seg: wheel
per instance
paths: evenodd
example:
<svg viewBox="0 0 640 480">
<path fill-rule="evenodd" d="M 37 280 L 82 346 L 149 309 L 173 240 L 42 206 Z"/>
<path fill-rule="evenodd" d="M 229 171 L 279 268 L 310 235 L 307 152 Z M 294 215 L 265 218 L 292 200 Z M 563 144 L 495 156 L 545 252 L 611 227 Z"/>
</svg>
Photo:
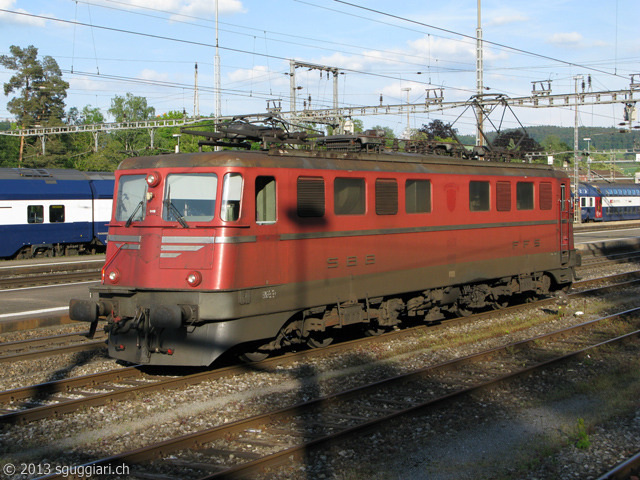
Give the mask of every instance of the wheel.
<svg viewBox="0 0 640 480">
<path fill-rule="evenodd" d="M 307 345 L 311 348 L 321 348 L 325 347 L 329 345 L 334 341 L 333 337 L 325 337 L 321 338 L 309 337 L 307 341 Z"/>
<path fill-rule="evenodd" d="M 388 330 L 384 328 L 372 323 L 373 324 L 365 325 L 363 328 L 364 335 L 369 337 L 374 336 L 378 336 L 382 334 L 387 332 Z"/>
<path fill-rule="evenodd" d="M 246 352 L 239 355 L 238 358 L 243 362 L 248 363 L 252 363 L 259 362 L 266 359 L 270 355 L 268 353 L 257 351 L 254 352 Z"/>
<path fill-rule="evenodd" d="M 498 301 L 496 300 L 491 303 L 492 308 L 496 310 L 502 309 L 508 306 L 508 301 Z"/>
<path fill-rule="evenodd" d="M 462 317 L 467 317 L 471 315 L 473 313 L 472 310 L 469 310 L 465 308 L 458 306 L 457 305 L 454 311 L 455 314 Z"/>
</svg>

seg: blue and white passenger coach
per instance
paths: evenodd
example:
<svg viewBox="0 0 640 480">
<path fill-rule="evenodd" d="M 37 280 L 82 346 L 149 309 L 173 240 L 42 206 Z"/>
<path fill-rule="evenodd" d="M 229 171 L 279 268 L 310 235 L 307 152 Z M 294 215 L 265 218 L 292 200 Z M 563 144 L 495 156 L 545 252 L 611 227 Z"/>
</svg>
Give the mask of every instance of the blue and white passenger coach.
<svg viewBox="0 0 640 480">
<path fill-rule="evenodd" d="M 0 168 L 0 257 L 29 258 L 39 255 L 54 256 L 103 250 L 106 243 L 107 227 L 111 213 L 114 183 L 114 175 L 110 173 L 83 172 L 66 169 L 57 170 L 49 169 Z"/>
<path fill-rule="evenodd" d="M 582 222 L 589 222 L 635 220 L 640 219 L 640 185 L 633 184 L 593 183 L 580 183 L 579 188 L 580 205 Z"/>
</svg>

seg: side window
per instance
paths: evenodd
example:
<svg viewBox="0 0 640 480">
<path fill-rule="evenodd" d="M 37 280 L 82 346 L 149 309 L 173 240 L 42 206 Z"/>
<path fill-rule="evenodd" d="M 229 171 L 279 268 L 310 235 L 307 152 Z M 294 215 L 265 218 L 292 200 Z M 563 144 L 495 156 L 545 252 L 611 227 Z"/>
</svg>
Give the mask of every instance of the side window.
<svg viewBox="0 0 640 480">
<path fill-rule="evenodd" d="M 398 187 L 396 179 L 376 179 L 375 186 L 375 206 L 377 215 L 395 215 L 398 211 Z"/>
<path fill-rule="evenodd" d="M 44 207 L 40 205 L 31 205 L 27 207 L 28 219 L 28 223 L 32 224 L 39 223 L 43 223 L 44 211 Z"/>
<path fill-rule="evenodd" d="M 532 182 L 518 182 L 516 190 L 517 208 L 519 210 L 533 210 L 534 206 L 534 190 Z"/>
<path fill-rule="evenodd" d="M 51 205 L 49 208 L 49 223 L 65 223 L 65 209 L 64 205 Z"/>
<path fill-rule="evenodd" d="M 431 184 L 430 180 L 407 180 L 405 184 L 405 207 L 406 213 L 430 213 L 432 209 L 431 200 Z"/>
<path fill-rule="evenodd" d="M 127 221 L 129 218 L 132 221 L 140 221 L 144 219 L 145 210 L 144 206 L 148 186 L 145 180 L 145 175 L 124 175 L 119 179 L 115 213 L 115 219 L 118 221 Z"/>
<path fill-rule="evenodd" d="M 561 199 L 560 197 L 561 203 L 561 207 L 563 212 L 567 211 L 567 204 L 566 199 L 567 201 L 566 194 L 566 184 L 561 184 Z"/>
<path fill-rule="evenodd" d="M 496 210 L 500 212 L 511 211 L 511 182 L 507 181 L 497 181 L 496 186 Z"/>
<path fill-rule="evenodd" d="M 336 178 L 334 181 L 334 213 L 337 215 L 353 215 L 365 213 L 365 180 L 362 178 Z"/>
<path fill-rule="evenodd" d="M 470 211 L 489 211 L 490 207 L 490 183 L 487 181 L 470 181 L 469 186 L 469 205 Z"/>
<path fill-rule="evenodd" d="M 540 182 L 539 199 L 539 206 L 540 210 L 551 210 L 553 207 L 552 183 L 548 182 Z"/>
<path fill-rule="evenodd" d="M 297 215 L 300 217 L 323 217 L 325 213 L 325 183 L 323 177 L 298 177 L 297 182 Z"/>
<path fill-rule="evenodd" d="M 260 224 L 271 224 L 276 222 L 276 182 L 274 177 L 270 176 L 261 176 L 256 178 L 255 186 L 256 192 L 256 222 Z"/>
<path fill-rule="evenodd" d="M 587 205 L 587 199 L 585 197 L 581 197 L 580 199 L 581 203 L 581 207 L 586 207 Z"/>
<path fill-rule="evenodd" d="M 228 173 L 224 175 L 223 186 L 220 217 L 223 221 L 237 221 L 240 216 L 240 209 L 243 179 L 241 174 L 237 173 Z"/>
</svg>

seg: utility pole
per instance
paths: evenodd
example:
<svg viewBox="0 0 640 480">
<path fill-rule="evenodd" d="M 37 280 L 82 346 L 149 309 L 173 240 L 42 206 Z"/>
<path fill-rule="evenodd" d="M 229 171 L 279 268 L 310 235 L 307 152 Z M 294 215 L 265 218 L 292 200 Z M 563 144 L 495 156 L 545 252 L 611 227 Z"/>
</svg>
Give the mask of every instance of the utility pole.
<svg viewBox="0 0 640 480">
<path fill-rule="evenodd" d="M 296 106 L 296 85 L 295 70 L 296 66 L 295 64 L 295 60 L 290 60 L 290 75 L 289 73 L 290 79 L 290 110 L 292 113 L 294 119 L 297 115 Z"/>
<path fill-rule="evenodd" d="M 195 75 L 194 96 L 194 110 L 193 110 L 195 118 L 199 118 L 199 104 L 198 83 L 198 66 L 196 61 L 195 66 Z"/>
<path fill-rule="evenodd" d="M 407 93 L 407 119 L 406 136 L 408 140 L 410 137 L 410 108 L 409 97 L 409 93 L 411 90 L 410 86 L 405 88 L 402 88 L 402 91 L 406 91 Z"/>
<path fill-rule="evenodd" d="M 583 75 L 578 75 L 574 77 L 575 85 L 575 92 L 576 96 L 575 111 L 574 138 L 574 180 L 573 184 L 574 190 L 574 223 L 581 223 L 581 215 L 579 193 L 579 154 L 578 150 L 579 146 L 579 109 L 580 97 L 578 94 L 578 80 L 583 80 Z"/>
<path fill-rule="evenodd" d="M 476 69 L 477 79 L 477 93 L 478 97 L 477 116 L 477 122 L 476 145 L 481 147 L 484 143 L 484 139 L 482 134 L 483 130 L 483 125 L 484 115 L 482 101 L 482 97 L 484 89 L 483 82 L 483 35 L 481 25 L 481 0 L 478 0 L 477 5 L 477 19 L 476 42 L 476 57 L 477 65 Z"/>
<path fill-rule="evenodd" d="M 221 115 L 221 99 L 220 97 L 221 93 L 220 64 L 219 47 L 218 24 L 218 11 L 219 1 L 215 0 L 215 23 L 216 39 L 214 67 L 215 73 L 215 116 L 216 132 L 218 122 Z M 215 150 L 221 150 L 221 147 L 217 146 L 216 145 Z"/>
</svg>

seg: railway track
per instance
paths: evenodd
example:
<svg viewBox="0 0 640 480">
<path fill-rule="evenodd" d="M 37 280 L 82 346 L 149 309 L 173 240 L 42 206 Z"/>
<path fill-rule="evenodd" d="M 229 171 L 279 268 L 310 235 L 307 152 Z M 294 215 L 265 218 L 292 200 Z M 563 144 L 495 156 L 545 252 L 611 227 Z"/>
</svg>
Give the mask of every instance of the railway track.
<svg viewBox="0 0 640 480">
<path fill-rule="evenodd" d="M 31 360 L 56 355 L 95 350 L 103 348 L 106 337 L 104 334 L 98 334 L 92 341 L 86 338 L 89 332 L 84 332 L 70 333 L 44 337 L 35 338 L 4 343 L 0 344 L 0 363 L 14 362 L 18 361 Z"/>
<path fill-rule="evenodd" d="M 137 365 L 111 371 L 76 377 L 0 392 L 0 424 L 22 423 L 74 412 L 80 408 L 103 405 L 109 402 L 125 399 L 137 394 L 145 394 L 161 390 L 166 391 L 240 374 L 246 371 L 246 365 L 236 365 L 192 374 L 166 377 L 147 373 Z M 451 319 L 440 323 L 420 326 L 392 332 L 376 337 L 359 338 L 318 349 L 306 350 L 273 357 L 251 366 L 260 369 L 269 370 L 303 360 L 321 357 L 344 351 L 352 351 L 358 347 L 407 338 L 428 330 L 441 329 L 494 316 L 496 312 L 490 311 L 468 317 Z M 590 296 L 640 283 L 640 272 L 623 274 L 576 283 L 583 288 L 605 281 L 617 283 L 575 293 L 568 296 L 573 299 Z M 556 304 L 557 298 L 547 298 L 533 304 L 517 305 L 504 309 L 500 312 L 516 312 L 528 308 Z M 105 348 L 104 340 L 76 345 L 76 351 Z M 46 349 L 40 356 L 45 356 L 56 350 Z M 15 360 L 27 359 L 26 355 L 15 357 Z M 47 339 L 36 339 L 40 343 Z"/>
<path fill-rule="evenodd" d="M 101 269 L 104 263 L 104 255 L 99 258 L 92 258 L 84 260 L 43 263 L 32 263 L 18 264 L 0 265 L 0 289 L 5 288 L 18 288 L 36 285 L 59 284 L 80 281 L 100 280 Z"/>
<path fill-rule="evenodd" d="M 396 419 L 425 412 L 450 403 L 454 400 L 525 377 L 534 375 L 543 370 L 592 354 L 597 350 L 637 340 L 640 336 L 640 309 L 632 309 L 551 333 L 392 377 L 376 382 L 227 423 L 91 462 L 83 466 L 136 465 L 133 474 L 152 475 L 171 473 L 178 477 L 188 468 L 192 478 L 195 470 L 205 479 L 239 478 L 289 462 L 293 458 L 306 459 L 316 450 L 344 442 L 353 442 L 364 433 L 380 430 Z M 626 334 L 606 333 L 606 325 L 613 320 L 622 320 L 629 326 Z M 163 456 L 162 467 L 145 463 Z M 43 478 L 60 478 L 53 475 Z M 602 339 L 605 334 L 611 338 Z"/>
</svg>

